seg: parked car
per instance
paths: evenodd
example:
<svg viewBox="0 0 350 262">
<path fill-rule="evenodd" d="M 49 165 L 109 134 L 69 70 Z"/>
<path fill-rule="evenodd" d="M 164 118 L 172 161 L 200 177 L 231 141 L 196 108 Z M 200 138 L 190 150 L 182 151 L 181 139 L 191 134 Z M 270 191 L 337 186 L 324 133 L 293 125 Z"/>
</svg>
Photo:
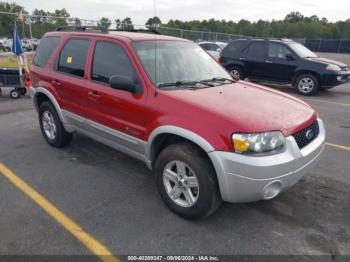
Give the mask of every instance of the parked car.
<svg viewBox="0 0 350 262">
<path fill-rule="evenodd" d="M 35 51 L 37 47 L 40 43 L 40 39 L 32 38 L 31 41 L 32 39 L 33 47 L 34 51 Z"/>
<path fill-rule="evenodd" d="M 302 95 L 314 95 L 318 90 L 331 88 L 350 81 L 350 74 L 349 67 L 344 63 L 320 57 L 299 43 L 286 39 L 241 39 L 233 41 L 225 47 L 221 53 L 220 61 L 223 66 L 230 72 L 241 79 L 248 78 L 251 80 L 266 81 L 278 83 L 286 83 L 290 84 Z"/>
<path fill-rule="evenodd" d="M 228 43 L 224 42 L 217 41 L 213 43 L 217 44 L 217 45 L 222 49 L 227 46 Z"/>
<path fill-rule="evenodd" d="M 5 48 L 7 52 L 11 52 L 12 48 L 13 40 L 11 39 L 6 39 L 3 44 L 4 44 Z"/>
<path fill-rule="evenodd" d="M 0 41 L 0 53 L 1 51 L 3 52 L 7 52 L 11 51 L 12 41 L 10 41 L 10 39 L 5 38 L 1 38 Z"/>
<path fill-rule="evenodd" d="M 217 62 L 220 56 L 220 52 L 222 51 L 223 47 L 222 43 L 220 41 L 220 44 L 215 42 L 198 42 L 197 44 L 213 57 Z"/>
<path fill-rule="evenodd" d="M 5 52 L 6 50 L 5 45 L 4 47 L 3 43 L 0 42 L 0 52 Z"/>
<path fill-rule="evenodd" d="M 169 208 L 179 215 L 189 219 L 203 218 L 216 210 L 222 201 L 235 203 L 272 199 L 299 181 L 317 162 L 324 148 L 325 130 L 323 123 L 312 107 L 299 99 L 263 86 L 233 79 L 221 66 L 196 44 L 183 39 L 159 35 L 155 38 L 149 34 L 123 32 L 91 31 L 84 26 L 77 31 L 58 31 L 45 34 L 35 54 L 31 68 L 32 87 L 30 92 L 39 115 L 40 128 L 47 143 L 55 148 L 69 145 L 74 132 L 79 132 L 145 162 L 148 167 L 153 170 L 160 195 Z"/>
</svg>

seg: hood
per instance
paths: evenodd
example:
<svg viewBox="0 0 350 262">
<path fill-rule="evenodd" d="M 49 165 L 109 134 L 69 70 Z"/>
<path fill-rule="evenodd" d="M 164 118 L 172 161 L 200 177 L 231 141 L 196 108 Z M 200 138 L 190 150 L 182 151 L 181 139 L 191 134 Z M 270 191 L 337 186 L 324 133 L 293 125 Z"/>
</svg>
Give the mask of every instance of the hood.
<svg viewBox="0 0 350 262">
<path fill-rule="evenodd" d="M 313 58 L 308 58 L 309 60 L 322 63 L 327 64 L 325 65 L 331 64 L 339 66 L 342 68 L 345 67 L 347 67 L 347 65 L 341 62 L 326 58 L 319 57 L 315 57 Z"/>
<path fill-rule="evenodd" d="M 244 132 L 249 133 L 254 132 L 281 131 L 286 137 L 310 125 L 317 117 L 315 111 L 307 104 L 303 101 L 278 91 L 265 87 L 249 83 L 240 80 L 238 83 L 208 88 L 193 90 L 184 90 L 166 91 L 168 95 L 189 105 L 200 109 L 199 114 L 203 115 L 211 119 L 213 118 L 226 122 L 233 127 L 233 132 Z"/>
</svg>

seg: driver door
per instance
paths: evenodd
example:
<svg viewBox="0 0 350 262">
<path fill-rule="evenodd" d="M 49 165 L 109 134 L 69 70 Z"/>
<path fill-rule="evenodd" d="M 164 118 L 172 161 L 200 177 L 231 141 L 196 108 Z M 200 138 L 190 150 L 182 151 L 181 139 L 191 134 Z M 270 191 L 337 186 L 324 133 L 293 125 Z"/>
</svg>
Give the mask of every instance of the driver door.
<svg viewBox="0 0 350 262">
<path fill-rule="evenodd" d="M 270 42 L 268 45 L 267 57 L 265 62 L 267 75 L 270 80 L 280 81 L 282 82 L 286 81 L 290 82 L 295 74 L 295 71 L 297 67 L 296 55 L 286 46 L 282 44 L 275 42 Z"/>
</svg>

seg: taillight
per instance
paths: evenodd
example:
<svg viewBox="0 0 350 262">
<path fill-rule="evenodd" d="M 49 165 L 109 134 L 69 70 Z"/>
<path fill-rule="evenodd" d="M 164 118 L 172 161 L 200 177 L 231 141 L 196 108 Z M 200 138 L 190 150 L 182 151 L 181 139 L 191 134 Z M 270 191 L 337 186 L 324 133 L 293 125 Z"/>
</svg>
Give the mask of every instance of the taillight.
<svg viewBox="0 0 350 262">
<path fill-rule="evenodd" d="M 221 56 L 219 56 L 218 61 L 219 64 L 221 64 L 222 60 L 221 61 Z"/>
</svg>

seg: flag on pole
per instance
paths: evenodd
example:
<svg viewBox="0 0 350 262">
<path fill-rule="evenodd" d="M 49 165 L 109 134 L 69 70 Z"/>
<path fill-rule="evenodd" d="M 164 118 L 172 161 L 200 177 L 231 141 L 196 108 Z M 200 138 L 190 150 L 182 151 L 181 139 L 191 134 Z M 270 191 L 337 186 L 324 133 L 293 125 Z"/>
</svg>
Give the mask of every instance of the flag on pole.
<svg viewBox="0 0 350 262">
<path fill-rule="evenodd" d="M 14 24 L 13 39 L 12 52 L 16 54 L 18 56 L 22 54 L 23 52 L 23 50 L 20 38 L 18 32 L 17 27 L 17 23 L 15 22 Z"/>
</svg>

